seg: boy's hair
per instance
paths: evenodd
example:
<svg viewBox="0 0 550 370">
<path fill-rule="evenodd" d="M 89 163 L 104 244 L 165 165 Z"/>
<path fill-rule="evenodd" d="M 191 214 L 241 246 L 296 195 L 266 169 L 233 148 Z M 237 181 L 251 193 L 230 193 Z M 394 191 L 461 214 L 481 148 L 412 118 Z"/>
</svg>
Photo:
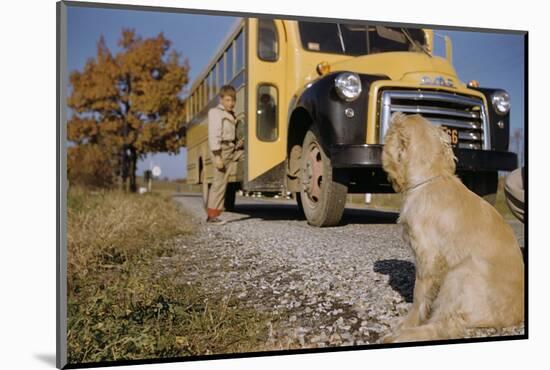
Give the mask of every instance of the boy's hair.
<svg viewBox="0 0 550 370">
<path fill-rule="evenodd" d="M 236 91 L 234 87 L 230 85 L 224 85 L 220 88 L 220 92 L 219 94 L 222 98 L 227 95 L 231 96 L 234 99 L 236 99 Z"/>
</svg>

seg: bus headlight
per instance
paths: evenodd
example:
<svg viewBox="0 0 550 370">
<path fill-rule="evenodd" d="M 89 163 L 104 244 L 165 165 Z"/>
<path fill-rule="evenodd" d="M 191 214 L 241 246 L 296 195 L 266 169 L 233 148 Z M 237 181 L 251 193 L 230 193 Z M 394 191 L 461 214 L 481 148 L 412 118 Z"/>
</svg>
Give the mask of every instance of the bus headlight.
<svg viewBox="0 0 550 370">
<path fill-rule="evenodd" d="M 362 91 L 361 82 L 359 76 L 355 73 L 349 72 L 339 73 L 335 80 L 335 85 L 337 93 L 339 97 L 346 101 L 352 101 L 358 98 Z"/>
<path fill-rule="evenodd" d="M 507 114 L 509 112 L 510 108 L 510 98 L 509 94 L 505 91 L 496 91 L 492 96 L 492 103 L 494 108 L 497 112 L 498 114 L 503 115 Z"/>
</svg>

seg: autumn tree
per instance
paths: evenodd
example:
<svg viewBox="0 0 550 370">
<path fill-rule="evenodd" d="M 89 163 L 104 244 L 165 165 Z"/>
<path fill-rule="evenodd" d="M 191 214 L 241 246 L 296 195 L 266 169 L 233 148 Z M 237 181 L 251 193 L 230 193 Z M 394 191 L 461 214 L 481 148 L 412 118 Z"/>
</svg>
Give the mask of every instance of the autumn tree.
<svg viewBox="0 0 550 370">
<path fill-rule="evenodd" d="M 87 147 L 88 162 L 95 152 L 103 154 L 96 159 L 103 162 L 93 168 L 105 169 L 105 156 L 109 156 L 113 175 L 121 177 L 123 185 L 126 189 L 129 179 L 129 189 L 136 192 L 136 171 L 137 161 L 148 153 L 163 152 L 177 153 L 185 143 L 185 133 L 183 125 L 184 104 L 180 94 L 183 88 L 188 82 L 189 65 L 187 59 L 180 64 L 180 54 L 170 49 L 171 43 L 162 33 L 153 38 L 143 39 L 131 29 L 123 29 L 118 44 L 120 51 L 114 56 L 107 47 L 102 36 L 98 42 L 96 57 L 88 60 L 82 71 L 73 71 L 70 76 L 71 91 L 68 100 L 68 107 L 73 111 L 68 124 L 68 139 L 81 149 Z M 74 153 L 80 149 L 71 149 Z"/>
<path fill-rule="evenodd" d="M 94 188 L 99 188 L 112 187 L 115 182 L 115 174 L 113 170 L 115 163 L 113 163 L 113 157 L 108 154 L 101 146 L 94 144 L 84 144 L 82 145 L 69 147 L 67 153 L 67 173 L 70 184 L 79 184 Z"/>
</svg>

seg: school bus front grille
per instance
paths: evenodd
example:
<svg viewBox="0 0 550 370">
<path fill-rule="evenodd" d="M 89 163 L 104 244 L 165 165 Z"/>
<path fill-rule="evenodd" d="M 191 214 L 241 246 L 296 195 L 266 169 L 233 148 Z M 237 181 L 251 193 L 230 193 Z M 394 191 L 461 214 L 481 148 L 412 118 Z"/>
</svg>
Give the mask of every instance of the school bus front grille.
<svg viewBox="0 0 550 370">
<path fill-rule="evenodd" d="M 442 92 L 429 91 L 387 90 L 381 93 L 380 105 L 380 143 L 384 143 L 384 138 L 390 123 L 391 113 L 398 112 L 413 114 L 417 113 L 422 115 L 434 124 L 444 126 L 451 129 L 455 129 L 458 133 L 458 148 L 489 149 L 490 145 L 487 116 L 484 105 L 481 99 Z"/>
</svg>

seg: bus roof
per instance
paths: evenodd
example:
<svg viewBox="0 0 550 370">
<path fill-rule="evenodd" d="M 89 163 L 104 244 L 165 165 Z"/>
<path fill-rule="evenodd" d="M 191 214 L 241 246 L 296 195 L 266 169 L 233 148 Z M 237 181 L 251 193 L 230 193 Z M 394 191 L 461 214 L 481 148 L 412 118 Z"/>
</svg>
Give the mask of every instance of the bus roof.
<svg viewBox="0 0 550 370">
<path fill-rule="evenodd" d="M 196 77 L 188 91 L 188 94 L 184 97 L 187 98 L 205 77 L 212 67 L 223 53 L 235 36 L 237 32 L 240 28 L 242 23 L 244 22 L 245 18 L 241 17 L 237 17 L 234 23 L 229 30 L 226 35 L 223 39 L 219 46 L 209 59 L 208 65 L 204 66 L 200 74 Z"/>
</svg>

